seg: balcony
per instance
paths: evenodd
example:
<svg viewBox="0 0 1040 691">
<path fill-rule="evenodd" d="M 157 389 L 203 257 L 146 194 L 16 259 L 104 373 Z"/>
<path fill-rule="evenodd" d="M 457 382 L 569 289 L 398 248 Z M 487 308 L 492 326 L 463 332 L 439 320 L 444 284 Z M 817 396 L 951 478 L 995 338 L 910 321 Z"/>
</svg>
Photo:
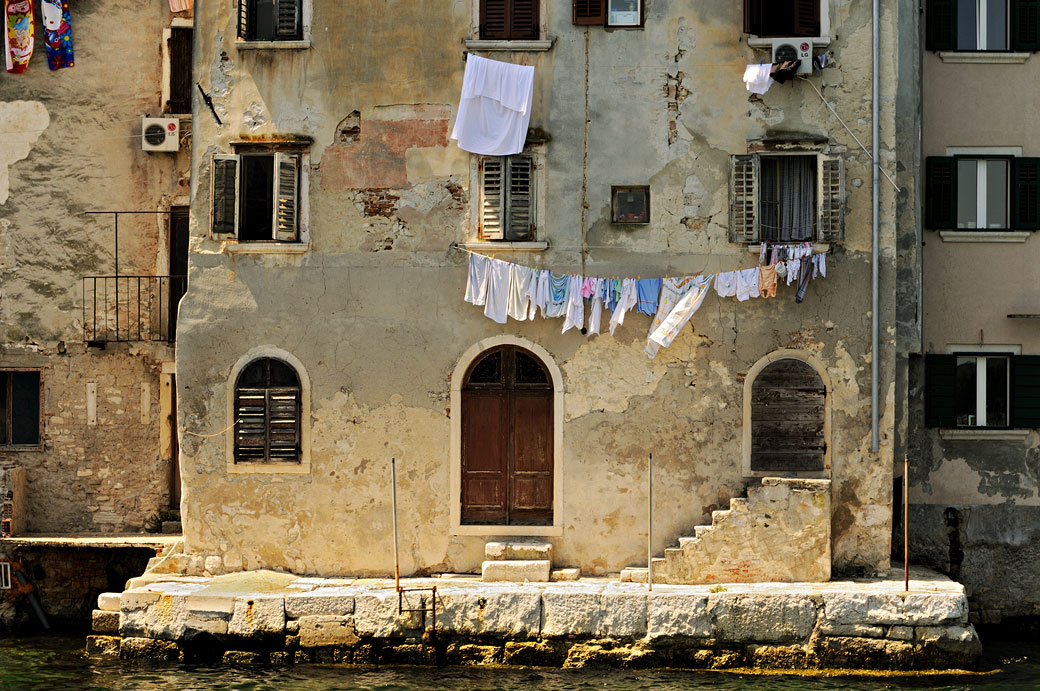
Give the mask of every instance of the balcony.
<svg viewBox="0 0 1040 691">
<path fill-rule="evenodd" d="M 186 276 L 118 276 L 88 276 L 82 278 L 83 309 L 82 314 L 84 341 L 90 346 L 102 346 L 106 343 L 121 342 L 175 342 L 177 307 L 186 290 Z"/>
</svg>

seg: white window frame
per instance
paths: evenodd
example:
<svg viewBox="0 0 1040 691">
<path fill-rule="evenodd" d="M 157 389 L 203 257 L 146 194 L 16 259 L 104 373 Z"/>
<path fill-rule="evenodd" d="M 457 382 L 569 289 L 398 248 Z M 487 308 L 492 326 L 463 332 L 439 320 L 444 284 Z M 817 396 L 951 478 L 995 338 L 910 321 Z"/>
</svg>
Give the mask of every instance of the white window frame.
<svg viewBox="0 0 1040 691">
<path fill-rule="evenodd" d="M 469 236 L 462 246 L 472 249 L 487 247 L 492 248 L 540 251 L 547 248 L 545 233 L 546 223 L 545 211 L 546 205 L 546 182 L 545 177 L 547 153 L 545 143 L 527 145 L 519 156 L 526 156 L 531 158 L 533 162 L 532 178 L 535 228 L 533 241 L 515 242 L 504 240 L 483 240 L 480 236 L 479 227 L 483 198 L 483 192 L 480 171 L 480 162 L 483 156 L 475 155 L 470 156 L 470 216 L 471 220 Z"/>
<path fill-rule="evenodd" d="M 485 40 L 480 38 L 480 9 L 482 0 L 472 0 L 471 7 L 469 38 L 465 39 L 463 43 L 468 50 L 477 51 L 489 51 L 542 52 L 550 50 L 554 43 L 554 39 L 548 38 L 548 21 L 550 8 L 548 0 L 539 0 L 539 28 L 537 40 Z"/>
<path fill-rule="evenodd" d="M 975 48 L 957 49 L 962 52 L 973 51 L 988 51 L 987 43 L 988 33 L 988 10 L 990 3 L 1003 3 L 1005 11 L 1005 23 L 1004 30 L 1005 44 L 1002 49 L 993 49 L 999 52 L 1010 52 L 1010 34 L 1011 8 L 1008 0 L 975 0 L 976 26 Z M 959 7 L 955 7 L 955 13 L 959 13 Z M 958 4 L 962 0 L 957 0 Z"/>
<path fill-rule="evenodd" d="M 957 230 L 991 230 L 990 226 L 987 222 L 989 209 L 988 198 L 988 170 L 990 163 L 997 162 L 1005 166 L 1005 180 L 1004 213 L 1006 223 L 1002 226 L 993 229 L 1009 230 L 1011 225 L 1010 221 L 1011 205 L 1011 161 L 1004 158 L 978 158 L 961 156 L 957 160 L 957 165 L 962 161 L 974 161 L 976 165 L 976 190 L 975 217 L 973 226 L 962 225 L 958 217 Z"/>
<path fill-rule="evenodd" d="M 313 0 L 298 0 L 302 5 L 301 9 L 302 39 L 292 40 L 275 40 L 271 41 L 249 40 L 236 37 L 234 44 L 238 50 L 295 50 L 311 48 L 311 28 L 313 12 Z M 232 36 L 237 36 L 238 9 L 240 3 L 247 0 L 238 0 L 234 6 L 233 20 L 236 26 L 232 28 Z"/>
<path fill-rule="evenodd" d="M 171 95 L 171 58 L 169 50 L 169 45 L 173 29 L 178 28 L 194 29 L 193 18 L 173 17 L 169 26 L 163 30 L 162 39 L 162 70 L 161 99 L 160 104 L 161 110 L 165 110 Z M 170 113 L 169 115 L 191 116 L 190 113 Z"/>
<path fill-rule="evenodd" d="M 821 0 L 820 5 L 820 35 L 816 37 L 799 37 L 812 42 L 814 48 L 819 47 L 828 47 L 831 41 L 829 0 Z M 757 48 L 766 48 L 771 49 L 775 38 L 760 38 L 754 35 L 749 35 L 747 42 L 750 47 Z"/>
<path fill-rule="evenodd" d="M 986 412 L 986 394 L 987 376 L 985 364 L 988 357 L 1000 357 L 1008 360 L 1007 373 L 1007 389 L 1006 414 L 1010 427 L 1011 419 L 1011 400 L 1013 395 L 1012 358 L 1017 355 L 1021 355 L 1021 346 L 1001 345 L 955 344 L 949 344 L 946 349 L 946 353 L 961 357 L 976 357 L 976 419 L 974 424 L 966 425 L 956 424 L 958 429 L 987 427 Z"/>
</svg>

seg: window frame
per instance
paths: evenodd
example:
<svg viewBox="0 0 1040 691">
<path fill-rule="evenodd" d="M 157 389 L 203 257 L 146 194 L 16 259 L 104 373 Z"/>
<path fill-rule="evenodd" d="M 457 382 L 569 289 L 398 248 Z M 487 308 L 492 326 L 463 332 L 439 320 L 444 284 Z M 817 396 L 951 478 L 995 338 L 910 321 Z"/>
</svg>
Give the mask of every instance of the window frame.
<svg viewBox="0 0 1040 691">
<path fill-rule="evenodd" d="M 963 161 L 974 161 L 976 165 L 976 175 L 975 188 L 976 192 L 975 213 L 976 227 L 961 227 L 960 222 L 958 204 L 956 223 L 956 231 L 984 231 L 999 232 L 1011 230 L 1012 206 L 1012 192 L 1014 157 L 1006 155 L 955 155 L 953 158 L 958 169 L 957 176 L 957 188 L 960 183 L 959 163 Z M 978 219 L 988 220 L 988 175 L 978 163 L 986 163 L 985 170 L 988 170 L 988 161 L 1003 161 L 1006 167 L 1005 182 L 1004 216 L 1006 220 L 1004 227 L 992 228 L 988 224 L 978 225 Z M 956 192 L 959 201 L 960 193 L 958 188 Z"/>
<path fill-rule="evenodd" d="M 310 242 L 309 225 L 309 178 L 310 160 L 308 148 L 295 143 L 279 143 L 259 145 L 246 143 L 234 145 L 235 154 L 218 153 L 210 155 L 210 234 L 214 239 L 227 241 L 236 245 L 236 251 L 305 251 Z M 273 158 L 272 193 L 271 211 L 272 217 L 272 238 L 260 240 L 241 240 L 242 206 L 246 198 L 244 191 L 245 182 L 242 175 L 242 157 L 269 156 Z M 279 199 L 283 190 L 279 173 L 280 164 L 295 163 L 295 207 L 289 211 L 280 211 Z M 292 213 L 295 223 L 295 230 L 293 239 L 278 239 L 278 225 L 280 217 L 287 213 Z M 218 193 L 218 186 L 227 184 L 218 180 L 217 170 L 218 162 L 234 162 L 234 181 Z M 228 194 L 229 188 L 233 188 L 234 210 L 232 219 L 225 218 L 226 203 L 222 204 L 217 194 Z M 233 231 L 218 230 L 218 225 L 227 228 L 229 223 Z M 225 207 L 224 211 L 218 213 L 218 206 Z"/>
<path fill-rule="evenodd" d="M 229 474 L 310 474 L 311 467 L 311 383 L 305 366 L 294 354 L 272 345 L 264 345 L 252 348 L 240 357 L 232 367 L 227 382 L 226 411 L 226 421 L 223 426 L 228 428 L 225 434 L 225 471 Z M 244 370 L 253 363 L 264 358 L 279 360 L 293 369 L 300 384 L 299 405 L 299 462 L 236 461 L 237 382 Z"/>
<path fill-rule="evenodd" d="M 1019 345 L 948 344 L 944 352 L 924 354 L 923 383 L 924 425 L 941 431 L 950 430 L 959 436 L 948 438 L 981 439 L 998 437 L 986 436 L 986 432 L 1004 433 L 1010 430 L 1025 430 L 1040 429 L 1040 355 L 1023 355 Z M 958 357 L 1008 357 L 1008 426 L 957 425 L 956 366 Z M 981 432 L 983 436 L 970 436 L 976 432 Z"/>
<path fill-rule="evenodd" d="M 980 19 L 980 2 L 985 2 L 987 8 L 991 0 L 976 0 L 976 39 L 974 48 L 958 48 L 958 27 L 959 0 L 929 0 L 925 9 L 926 36 L 925 50 L 939 52 L 945 61 L 962 62 L 983 62 L 987 60 L 973 60 L 966 58 L 959 60 L 947 60 L 944 56 L 977 54 L 992 56 L 1022 54 L 1040 51 L 1040 4 L 1035 0 L 1005 0 L 1005 47 L 1001 49 L 979 48 L 980 36 L 985 37 L 983 23 Z"/>
<path fill-rule="evenodd" d="M 472 0 L 471 7 L 469 37 L 463 41 L 467 50 L 482 51 L 500 51 L 543 52 L 551 49 L 554 41 L 548 37 L 548 19 L 550 11 L 547 0 L 537 0 L 538 24 L 537 39 L 483 39 L 482 34 L 483 0 Z"/>
<path fill-rule="evenodd" d="M 749 3 L 757 0 L 744 0 L 741 17 L 742 21 L 741 30 L 748 35 L 748 45 L 754 48 L 771 48 L 773 40 L 780 38 L 799 38 L 811 41 L 815 47 L 827 47 L 831 41 L 830 10 L 830 0 L 819 0 L 818 16 L 819 24 L 819 35 L 814 36 L 766 35 L 749 32 L 750 27 L 747 17 Z"/>
<path fill-rule="evenodd" d="M 652 216 L 651 199 L 651 192 L 650 185 L 611 185 L 611 223 L 623 225 L 646 225 L 651 223 Z M 619 219 L 618 212 L 618 199 L 619 195 L 631 192 L 645 195 L 645 200 L 646 216 L 645 220 L 625 220 Z"/>
<path fill-rule="evenodd" d="M 295 0 L 298 10 L 299 31 L 298 38 L 253 39 L 245 37 L 241 27 L 242 15 L 242 2 L 256 2 L 256 0 L 238 0 L 234 19 L 235 25 L 234 30 L 236 38 L 234 43 L 239 50 L 286 50 L 309 48 L 311 41 L 311 29 L 313 10 L 313 0 Z"/>
<path fill-rule="evenodd" d="M 845 151 L 819 147 L 784 148 L 772 146 L 768 143 L 759 143 L 749 149 L 749 153 L 731 155 L 729 195 L 729 241 L 736 244 L 756 244 L 762 241 L 761 185 L 762 179 L 760 162 L 762 158 L 778 158 L 782 156 L 816 156 L 815 209 L 812 238 L 803 242 L 831 243 L 844 241 L 846 201 L 845 178 Z M 768 242 L 782 242 L 776 239 Z"/>
<path fill-rule="evenodd" d="M 1008 422 L 1006 425 L 970 424 L 955 424 L 954 429 L 1012 429 L 1013 368 L 1012 362 L 1015 354 L 1009 351 L 1002 352 L 967 350 L 969 351 L 956 351 L 949 353 L 956 358 L 965 358 L 970 357 L 976 359 L 976 390 L 975 395 L 976 419 L 981 418 L 986 423 L 986 398 L 988 391 L 988 373 L 985 366 L 986 360 L 999 358 L 1006 360 L 1006 388 L 1004 406 L 1005 416 Z M 955 390 L 955 419 L 957 405 L 959 401 Z"/>
<path fill-rule="evenodd" d="M 925 160 L 924 229 L 950 234 L 950 239 L 956 236 L 985 238 L 987 234 L 1026 233 L 1040 230 L 1040 158 L 1023 156 L 1021 147 L 947 147 L 944 156 L 927 156 Z M 958 162 L 965 159 L 978 160 L 1006 160 L 1008 167 L 1007 190 L 1007 228 L 958 228 L 959 201 Z M 976 186 L 977 199 L 981 191 Z M 976 218 L 978 218 L 978 208 L 976 204 Z"/>
<path fill-rule="evenodd" d="M 5 398 L 8 406 L 4 409 L 0 409 L 0 413 L 6 417 L 4 422 L 6 438 L 0 440 L 0 450 L 9 451 L 27 451 L 42 450 L 44 445 L 45 409 L 45 385 L 43 369 L 28 367 L 5 367 L 0 369 L 0 385 L 5 388 Z M 13 419 L 14 411 L 11 373 L 36 373 L 39 381 L 36 442 L 29 444 L 20 444 L 8 443 L 8 439 L 13 439 Z"/>
<path fill-rule="evenodd" d="M 485 190 L 483 182 L 483 162 L 487 159 L 503 159 L 504 162 L 511 157 L 494 157 L 478 155 L 471 155 L 471 189 L 476 191 L 470 195 L 471 203 L 470 210 L 472 221 L 471 237 L 475 242 L 482 243 L 524 246 L 540 246 L 544 241 L 545 228 L 546 186 L 545 176 L 546 166 L 546 152 L 544 143 L 529 141 L 523 151 L 513 156 L 526 158 L 531 161 L 531 209 L 530 214 L 534 224 L 531 238 L 527 240 L 511 240 L 506 238 L 505 227 L 501 238 L 487 237 L 484 233 L 483 213 L 485 196 Z"/>
</svg>

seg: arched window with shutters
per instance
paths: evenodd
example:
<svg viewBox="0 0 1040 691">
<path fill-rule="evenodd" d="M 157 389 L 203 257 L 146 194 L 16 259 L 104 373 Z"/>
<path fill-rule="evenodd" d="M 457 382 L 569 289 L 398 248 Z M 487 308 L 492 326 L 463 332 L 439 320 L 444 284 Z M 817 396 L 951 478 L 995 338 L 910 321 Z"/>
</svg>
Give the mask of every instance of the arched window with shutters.
<svg viewBox="0 0 1040 691">
<path fill-rule="evenodd" d="M 770 354 L 754 365 L 746 376 L 744 387 L 744 475 L 755 476 L 777 474 L 816 477 L 826 474 L 830 467 L 830 386 L 824 366 L 812 355 L 796 350 L 782 350 Z"/>
<path fill-rule="evenodd" d="M 461 525 L 525 526 L 552 526 L 554 516 L 554 392 L 553 379 L 545 363 L 531 351 L 515 345 L 502 345 L 485 351 L 471 363 L 465 375 L 461 391 Z"/>
</svg>

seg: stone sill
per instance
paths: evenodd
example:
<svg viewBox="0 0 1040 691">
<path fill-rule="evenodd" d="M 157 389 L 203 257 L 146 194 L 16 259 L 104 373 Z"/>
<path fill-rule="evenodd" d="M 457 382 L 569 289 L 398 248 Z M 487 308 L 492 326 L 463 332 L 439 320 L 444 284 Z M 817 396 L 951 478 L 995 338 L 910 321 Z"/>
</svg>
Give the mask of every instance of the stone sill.
<svg viewBox="0 0 1040 691">
<path fill-rule="evenodd" d="M 1024 429 L 939 429 L 939 437 L 945 440 L 958 441 L 974 440 L 981 441 L 1025 441 L 1030 434 L 1032 430 Z"/>
<path fill-rule="evenodd" d="M 540 252 L 548 249 L 549 243 L 545 241 L 537 242 L 515 242 L 479 241 L 477 242 L 471 242 L 459 243 L 458 247 L 462 249 L 473 251 L 496 252 L 516 251 L 525 252 Z"/>
<path fill-rule="evenodd" d="M 279 41 L 253 41 L 237 40 L 233 43 L 239 51 L 250 50 L 298 50 L 309 49 L 311 45 L 310 40 L 303 40 Z"/>
<path fill-rule="evenodd" d="M 1032 53 L 1026 52 L 975 52 L 939 51 L 939 55 L 941 62 L 957 64 L 967 63 L 980 64 L 1021 64 L 1027 61 Z"/>
<path fill-rule="evenodd" d="M 760 48 L 771 49 L 774 38 L 761 38 L 748 36 L 747 43 L 751 48 Z M 828 47 L 832 38 L 828 36 L 823 36 L 819 37 L 791 37 L 800 40 L 811 41 L 814 49 L 818 47 Z"/>
<path fill-rule="evenodd" d="M 452 525 L 448 535 L 496 537 L 550 537 L 563 535 L 563 525 L 543 526 L 505 526 L 483 525 Z"/>
<path fill-rule="evenodd" d="M 997 243 L 1024 243 L 1030 236 L 1032 231 L 1002 231 L 968 230 L 950 230 L 946 231 L 939 231 L 940 238 L 945 242 Z"/>
<path fill-rule="evenodd" d="M 821 243 L 813 242 L 813 249 L 814 253 L 829 253 L 831 247 L 830 243 Z M 754 244 L 747 245 L 748 252 L 755 254 L 760 254 L 761 250 L 761 243 Z M 795 243 L 776 243 L 779 244 L 785 244 L 798 245 L 802 243 L 793 242 Z"/>
<path fill-rule="evenodd" d="M 311 470 L 309 463 L 290 464 L 286 463 L 228 463 L 226 471 L 230 474 L 265 474 L 269 475 L 274 474 L 309 474 Z"/>
<path fill-rule="evenodd" d="M 519 40 L 515 41 L 466 39 L 463 42 L 467 50 L 486 52 L 545 52 L 550 50 L 555 42 L 555 38 L 544 40 Z"/>
<path fill-rule="evenodd" d="M 223 250 L 229 254 L 302 254 L 309 251 L 309 243 L 301 243 L 261 242 L 238 242 L 229 240 L 224 243 Z"/>
</svg>

